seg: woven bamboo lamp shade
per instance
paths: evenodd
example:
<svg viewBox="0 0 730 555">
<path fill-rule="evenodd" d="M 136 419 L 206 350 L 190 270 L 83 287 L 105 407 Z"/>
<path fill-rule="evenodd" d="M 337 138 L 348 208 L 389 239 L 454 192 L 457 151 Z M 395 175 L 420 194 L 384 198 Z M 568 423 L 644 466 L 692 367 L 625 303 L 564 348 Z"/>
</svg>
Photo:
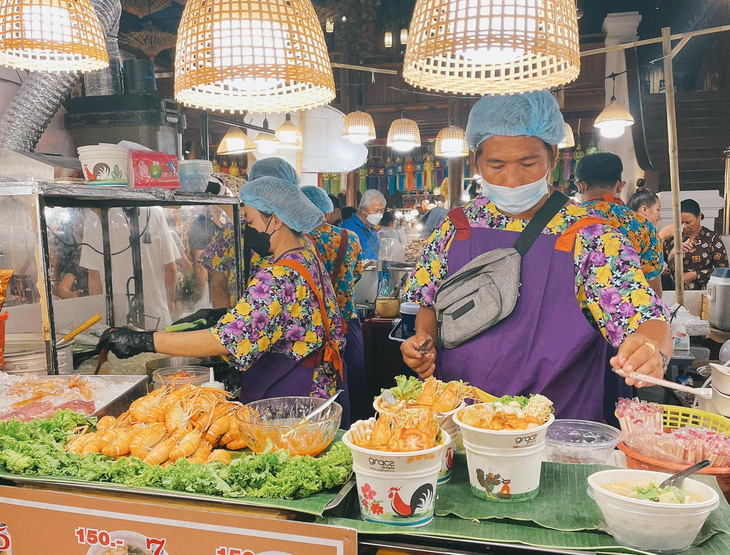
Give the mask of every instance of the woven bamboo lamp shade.
<svg viewBox="0 0 730 555">
<path fill-rule="evenodd" d="M 403 116 L 400 119 L 394 120 L 389 129 L 387 140 L 387 146 L 398 152 L 407 152 L 417 147 L 421 146 L 420 130 L 416 122 Z"/>
<path fill-rule="evenodd" d="M 566 134 L 564 139 L 558 144 L 558 148 L 561 149 L 572 148 L 576 146 L 574 134 L 571 126 L 566 122 L 565 125 L 565 132 Z"/>
<path fill-rule="evenodd" d="M 291 115 L 287 113 L 285 121 L 276 131 L 275 136 L 279 141 L 278 148 L 286 150 L 301 150 L 303 147 L 303 136 L 301 130 L 291 121 Z"/>
<path fill-rule="evenodd" d="M 562 85 L 577 78 L 580 70 L 579 38 L 575 0 L 418 0 L 413 14 L 405 57 L 403 75 L 408 83 L 418 87 L 440 91 L 469 94 L 498 94 L 519 93 Z"/>
<path fill-rule="evenodd" d="M 229 112 L 284 112 L 305 110 L 329 103 L 335 96 L 334 80 L 322 29 L 310 0 L 188 0 L 179 25 L 175 61 L 175 96 L 180 103 L 199 108 Z"/>
<path fill-rule="evenodd" d="M 0 64 L 16 68 L 35 71 L 60 72 L 92 71 L 108 67 L 109 63 L 105 37 L 100 21 L 89 0 L 1 0 L 0 5 Z"/>
<path fill-rule="evenodd" d="M 355 111 L 346 115 L 342 133 L 342 137 L 356 144 L 363 144 L 376 138 L 376 133 L 374 123 L 371 115 L 365 112 L 359 111 Z"/>
<path fill-rule="evenodd" d="M 600 133 L 603 137 L 610 138 L 620 137 L 624 132 L 626 128 L 634 124 L 634 119 L 629 111 L 619 103 L 613 97 L 608 105 L 599 115 L 594 122 L 594 126 L 599 128 Z"/>
<path fill-rule="evenodd" d="M 236 127 L 232 127 L 226 134 L 220 143 L 217 149 L 217 155 L 231 155 L 247 153 L 255 151 L 257 147 L 244 131 Z"/>
<path fill-rule="evenodd" d="M 465 131 L 461 128 L 454 125 L 453 119 L 450 126 L 441 130 L 437 136 L 435 144 L 435 155 L 438 157 L 451 158 L 464 157 L 468 156 L 469 152 L 465 136 Z"/>
</svg>

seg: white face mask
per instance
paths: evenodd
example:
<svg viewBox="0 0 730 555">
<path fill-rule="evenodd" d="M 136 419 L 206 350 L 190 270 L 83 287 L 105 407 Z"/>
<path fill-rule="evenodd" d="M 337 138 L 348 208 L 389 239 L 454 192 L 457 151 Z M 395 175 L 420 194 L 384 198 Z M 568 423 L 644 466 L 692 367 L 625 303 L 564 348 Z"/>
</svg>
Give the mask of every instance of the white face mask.
<svg viewBox="0 0 730 555">
<path fill-rule="evenodd" d="M 481 176 L 482 193 L 490 199 L 497 207 L 501 211 L 506 213 L 515 215 L 520 214 L 534 207 L 543 197 L 549 193 L 549 187 L 546 175 L 536 182 L 516 187 L 497 186 L 489 183 Z"/>
<path fill-rule="evenodd" d="M 377 213 L 373 214 L 369 214 L 366 219 L 371 225 L 376 226 L 378 225 L 383 217 L 383 213 Z"/>
</svg>

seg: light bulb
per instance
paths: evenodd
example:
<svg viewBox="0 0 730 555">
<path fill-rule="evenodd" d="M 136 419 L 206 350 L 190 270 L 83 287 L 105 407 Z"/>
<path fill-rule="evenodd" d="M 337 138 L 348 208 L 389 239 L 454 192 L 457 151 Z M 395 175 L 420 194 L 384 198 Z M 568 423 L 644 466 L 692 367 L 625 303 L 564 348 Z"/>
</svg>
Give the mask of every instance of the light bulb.
<svg viewBox="0 0 730 555">
<path fill-rule="evenodd" d="M 255 141 L 258 150 L 263 154 L 270 154 L 274 153 L 277 147 L 277 142 L 271 138 L 265 137 L 261 137 L 261 134 Z"/>
<path fill-rule="evenodd" d="M 607 138 L 616 138 L 622 136 L 627 126 L 626 122 L 620 121 L 616 121 L 614 122 L 605 122 L 600 126 L 599 130 L 602 137 Z"/>
<path fill-rule="evenodd" d="M 463 156 L 463 140 L 459 138 L 444 138 L 441 143 L 441 152 L 442 156 L 447 157 L 459 157 Z"/>
<path fill-rule="evenodd" d="M 368 126 L 362 125 L 353 125 L 355 126 L 350 126 L 347 132 L 346 138 L 353 143 L 358 144 L 363 144 L 370 140 L 370 130 Z"/>
<path fill-rule="evenodd" d="M 524 56 L 525 52 L 523 49 L 503 48 L 486 48 L 482 49 L 472 49 L 461 51 L 459 55 L 471 61 L 484 64 L 499 64 L 512 62 L 517 60 Z"/>
<path fill-rule="evenodd" d="M 76 23 L 71 21 L 71 17 L 68 10 L 59 7 L 43 5 L 34 5 L 27 8 L 23 11 L 23 26 L 26 36 L 33 40 L 44 41 L 48 40 L 63 43 L 67 43 L 71 42 L 71 36 L 64 32 L 65 29 L 76 28 Z"/>
<path fill-rule="evenodd" d="M 414 143 L 412 139 L 397 138 L 392 141 L 391 146 L 395 151 L 404 153 L 410 151 L 414 149 L 416 145 Z"/>
<path fill-rule="evenodd" d="M 393 44 L 393 35 L 391 31 L 386 31 L 384 35 L 384 44 L 385 48 L 392 48 Z"/>
</svg>

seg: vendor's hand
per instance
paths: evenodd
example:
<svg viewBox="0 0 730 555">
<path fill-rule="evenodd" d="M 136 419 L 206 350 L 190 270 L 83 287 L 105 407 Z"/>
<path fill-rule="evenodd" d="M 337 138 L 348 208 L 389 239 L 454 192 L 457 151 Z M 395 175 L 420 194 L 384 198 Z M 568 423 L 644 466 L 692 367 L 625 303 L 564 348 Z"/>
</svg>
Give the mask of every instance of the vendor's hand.
<svg viewBox="0 0 730 555">
<path fill-rule="evenodd" d="M 626 339 L 619 349 L 618 354 L 610 359 L 610 363 L 618 374 L 625 377 L 634 372 L 660 378 L 664 378 L 664 368 L 663 361 L 656 343 L 640 333 L 634 333 Z M 626 384 L 630 386 L 643 387 L 647 385 L 639 380 L 625 378 Z"/>
<path fill-rule="evenodd" d="M 689 238 L 682 243 L 682 252 L 686 254 L 687 253 L 695 252 L 694 251 L 694 240 L 693 238 Z"/>
<path fill-rule="evenodd" d="M 693 271 L 688 271 L 690 272 L 684 272 L 683 275 L 683 281 L 686 285 L 691 283 L 697 279 L 697 272 Z"/>
<path fill-rule="evenodd" d="M 433 340 L 427 333 L 419 333 L 409 338 L 401 344 L 401 350 L 404 362 L 415 372 L 423 379 L 430 377 L 434 373 L 435 369 L 436 351 Z M 420 353 L 418 349 L 427 339 L 431 339 L 431 346 L 425 354 Z"/>
<path fill-rule="evenodd" d="M 102 349 L 107 348 L 116 356 L 121 359 L 125 359 L 146 352 L 155 352 L 154 339 L 154 331 L 138 331 L 127 328 L 108 328 L 102 335 L 97 345 L 97 349 L 100 353 Z"/>
</svg>

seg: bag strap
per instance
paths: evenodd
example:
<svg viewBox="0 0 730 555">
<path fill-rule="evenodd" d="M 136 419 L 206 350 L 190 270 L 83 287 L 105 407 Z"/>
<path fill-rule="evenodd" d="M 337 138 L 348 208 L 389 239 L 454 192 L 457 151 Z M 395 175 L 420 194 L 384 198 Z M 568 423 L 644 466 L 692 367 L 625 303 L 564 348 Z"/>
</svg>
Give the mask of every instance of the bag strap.
<svg viewBox="0 0 730 555">
<path fill-rule="evenodd" d="M 343 365 L 339 350 L 339 348 L 331 336 L 330 328 L 331 322 L 327 315 L 325 302 L 322 290 L 317 286 L 310 272 L 299 262 L 289 259 L 284 259 L 273 264 L 288 267 L 301 275 L 312 289 L 317 299 L 322 320 L 325 337 L 324 338 L 324 360 L 332 363 L 334 367 L 338 372 L 341 380 L 343 380 Z M 315 258 L 318 267 L 320 282 L 323 283 L 323 277 L 319 261 Z"/>
<path fill-rule="evenodd" d="M 532 218 L 514 243 L 513 248 L 523 257 L 547 225 L 560 210 L 569 202 L 570 198 L 559 191 L 555 191 L 550 196 L 545 203 Z"/>
<path fill-rule="evenodd" d="M 349 235 L 347 230 L 343 228 L 341 231 L 341 237 L 340 244 L 332 273 L 330 275 L 333 286 L 336 284 L 339 279 L 342 268 L 348 245 L 349 239 Z"/>
<path fill-rule="evenodd" d="M 608 222 L 598 217 L 584 217 L 573 224 L 559 236 L 555 244 L 555 250 L 566 252 L 572 252 L 577 232 L 586 227 L 599 224 L 610 225 Z"/>
<path fill-rule="evenodd" d="M 458 241 L 468 240 L 471 235 L 471 226 L 462 207 L 451 209 L 447 214 L 447 215 L 454 226 L 456 230 L 456 235 L 455 239 Z"/>
</svg>

